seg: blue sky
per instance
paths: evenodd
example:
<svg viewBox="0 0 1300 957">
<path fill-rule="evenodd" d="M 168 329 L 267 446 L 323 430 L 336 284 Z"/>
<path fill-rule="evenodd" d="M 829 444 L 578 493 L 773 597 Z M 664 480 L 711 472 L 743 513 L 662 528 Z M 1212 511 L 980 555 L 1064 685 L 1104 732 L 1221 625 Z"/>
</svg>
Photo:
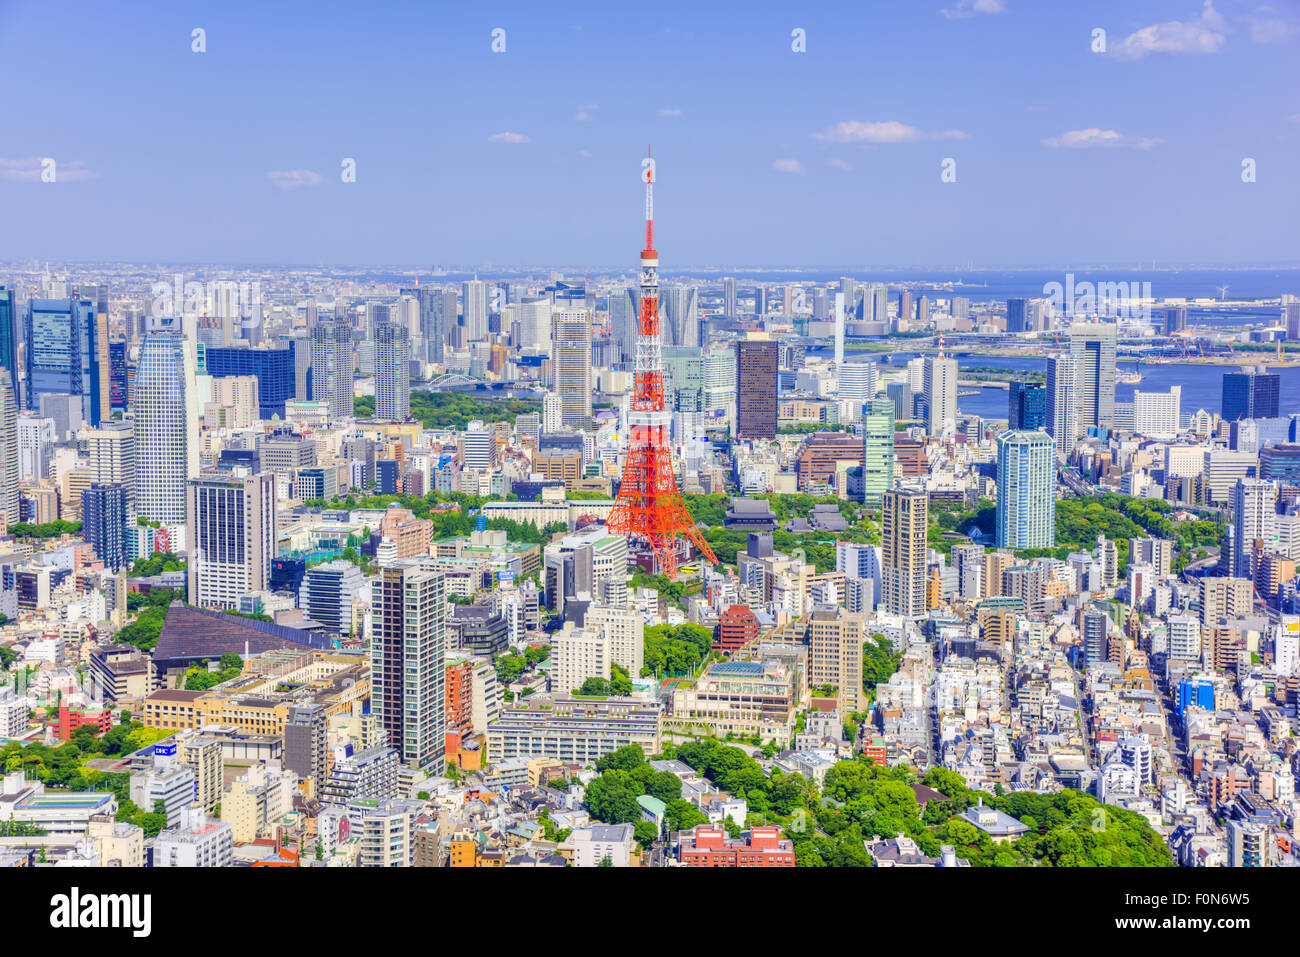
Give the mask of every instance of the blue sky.
<svg viewBox="0 0 1300 957">
<path fill-rule="evenodd" d="M 640 157 L 651 142 L 657 159 L 656 226 L 664 266 L 851 266 L 1300 262 L 1300 71 L 1300 2 L 1242 0 L 1072 3 L 1064 0 L 915 0 L 861 3 L 278 3 L 58 4 L 0 1 L 0 46 L 7 60 L 0 141 L 0 259 L 606 266 L 634 264 L 641 232 Z M 38 181 L 42 156 L 58 162 L 56 183 Z M 356 159 L 356 183 L 339 182 L 343 158 Z M 1107 30 L 1107 54 L 1089 50 L 1095 28 Z M 956 183 L 939 179 L 944 158 L 956 160 Z M 190 51 L 195 27 L 206 30 L 206 53 Z M 506 52 L 492 53 L 492 29 L 505 29 Z M 1241 163 L 1255 159 L 1256 183 L 1241 182 Z M 806 31 L 806 53 L 791 51 L 793 29 Z"/>
</svg>

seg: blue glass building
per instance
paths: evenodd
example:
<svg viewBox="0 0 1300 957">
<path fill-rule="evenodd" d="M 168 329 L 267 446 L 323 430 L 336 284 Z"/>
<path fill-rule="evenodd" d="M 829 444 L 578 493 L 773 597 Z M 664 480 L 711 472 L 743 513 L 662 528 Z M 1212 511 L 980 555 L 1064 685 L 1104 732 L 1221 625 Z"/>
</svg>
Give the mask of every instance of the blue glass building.
<svg viewBox="0 0 1300 957">
<path fill-rule="evenodd" d="M 1044 428 L 1046 423 L 1046 388 L 1043 384 L 1015 381 L 1011 381 L 1009 392 L 1008 429 L 1038 430 Z"/>
<path fill-rule="evenodd" d="M 0 284 L 0 366 L 9 371 L 16 404 L 20 400 L 21 394 L 19 384 L 20 371 L 17 367 L 16 334 L 16 300 L 14 292 Z"/>
<path fill-rule="evenodd" d="M 108 408 L 101 409 L 100 376 L 100 345 L 107 356 L 107 343 L 96 342 L 98 329 L 94 303 L 83 299 L 33 299 L 28 301 L 24 322 L 24 337 L 27 344 L 24 376 L 26 384 L 26 402 L 29 409 L 39 409 L 40 396 L 47 394 L 66 394 L 82 397 L 84 419 L 93 424 L 107 418 Z"/>
<path fill-rule="evenodd" d="M 255 376 L 258 382 L 259 412 L 261 418 L 267 420 L 275 416 L 284 419 L 286 401 L 295 397 L 295 372 L 294 351 L 296 343 L 290 339 L 287 348 L 275 349 L 223 347 L 205 349 L 205 366 L 207 374 L 215 377 L 236 376 Z"/>
</svg>

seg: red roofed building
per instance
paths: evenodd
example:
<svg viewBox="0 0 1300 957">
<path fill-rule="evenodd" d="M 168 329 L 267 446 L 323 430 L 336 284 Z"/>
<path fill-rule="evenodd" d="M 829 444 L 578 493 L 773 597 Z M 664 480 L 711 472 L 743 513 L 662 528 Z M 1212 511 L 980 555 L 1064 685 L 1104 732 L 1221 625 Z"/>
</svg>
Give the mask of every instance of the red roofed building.
<svg viewBox="0 0 1300 957">
<path fill-rule="evenodd" d="M 719 619 L 713 648 L 724 653 L 730 653 L 740 648 L 749 641 L 758 638 L 760 631 L 759 621 L 750 608 L 745 605 L 732 605 L 725 610 Z"/>
<path fill-rule="evenodd" d="M 794 842 L 780 838 L 780 829 L 775 826 L 755 826 L 738 839 L 728 838 L 724 827 L 713 825 L 699 825 L 690 832 L 683 832 L 680 836 L 679 857 L 683 865 L 694 867 L 795 867 Z"/>
</svg>

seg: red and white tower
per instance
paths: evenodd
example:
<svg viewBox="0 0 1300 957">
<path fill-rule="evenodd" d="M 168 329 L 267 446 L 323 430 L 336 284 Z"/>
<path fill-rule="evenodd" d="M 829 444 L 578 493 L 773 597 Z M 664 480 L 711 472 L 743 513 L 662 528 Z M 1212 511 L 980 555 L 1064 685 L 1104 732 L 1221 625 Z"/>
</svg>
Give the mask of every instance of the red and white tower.
<svg viewBox="0 0 1300 957">
<path fill-rule="evenodd" d="M 642 178 L 646 189 L 645 246 L 641 253 L 640 302 L 632 408 L 629 415 L 628 447 L 619 495 L 606 523 L 609 529 L 643 540 L 654 552 L 660 572 L 674 578 L 677 570 L 676 536 L 683 534 L 714 564 L 718 560 L 698 531 L 678 492 L 673 466 L 669 430 L 670 416 L 666 409 L 658 298 L 658 255 L 653 242 L 653 204 L 654 162 L 649 152 L 642 164 Z"/>
</svg>

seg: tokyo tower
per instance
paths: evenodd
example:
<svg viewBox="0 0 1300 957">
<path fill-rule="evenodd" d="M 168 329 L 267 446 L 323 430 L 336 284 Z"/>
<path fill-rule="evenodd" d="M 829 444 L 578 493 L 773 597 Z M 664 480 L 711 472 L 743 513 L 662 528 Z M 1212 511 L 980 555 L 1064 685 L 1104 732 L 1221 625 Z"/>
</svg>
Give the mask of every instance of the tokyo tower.
<svg viewBox="0 0 1300 957">
<path fill-rule="evenodd" d="M 630 412 L 628 448 L 618 497 L 606 523 L 609 529 L 643 540 L 653 551 L 660 571 L 670 578 L 676 578 L 677 566 L 676 538 L 682 533 L 714 564 L 718 559 L 700 534 L 682 500 L 676 485 L 669 434 L 669 414 L 666 410 L 658 298 L 658 255 L 653 242 L 653 189 L 655 166 L 650 152 L 643 161 L 641 178 L 645 185 L 645 247 L 641 253 L 640 302 L 632 408 Z"/>
</svg>

